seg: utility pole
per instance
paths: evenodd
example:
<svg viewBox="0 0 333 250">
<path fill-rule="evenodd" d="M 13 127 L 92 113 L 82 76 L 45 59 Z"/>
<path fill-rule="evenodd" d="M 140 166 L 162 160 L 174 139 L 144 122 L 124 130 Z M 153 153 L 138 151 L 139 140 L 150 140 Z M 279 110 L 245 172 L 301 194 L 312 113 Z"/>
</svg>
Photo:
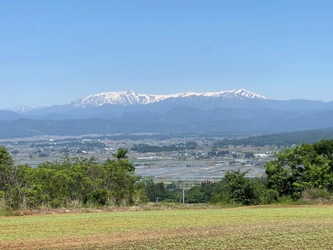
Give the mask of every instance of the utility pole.
<svg viewBox="0 0 333 250">
<path fill-rule="evenodd" d="M 184 188 L 183 186 L 182 195 L 182 202 L 184 205 Z"/>
</svg>

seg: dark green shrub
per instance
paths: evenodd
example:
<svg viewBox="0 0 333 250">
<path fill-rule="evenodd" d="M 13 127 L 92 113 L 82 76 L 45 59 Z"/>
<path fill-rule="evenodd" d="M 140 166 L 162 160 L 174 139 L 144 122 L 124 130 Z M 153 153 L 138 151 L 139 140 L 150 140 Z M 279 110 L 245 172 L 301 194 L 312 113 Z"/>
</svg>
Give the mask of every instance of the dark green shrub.
<svg viewBox="0 0 333 250">
<path fill-rule="evenodd" d="M 270 204 L 278 201 L 279 197 L 279 194 L 277 190 L 272 189 L 268 189 L 262 192 L 260 196 L 260 200 L 262 204 Z"/>
<path fill-rule="evenodd" d="M 53 208 L 59 208 L 63 206 L 63 202 L 62 201 L 58 199 L 55 199 L 51 201 L 50 200 L 49 205 Z"/>
<path fill-rule="evenodd" d="M 94 190 L 90 195 L 90 198 L 93 203 L 94 201 L 94 203 L 102 206 L 106 205 L 106 204 L 108 200 L 109 194 L 107 190 L 103 189 L 96 189 L 98 190 Z"/>
</svg>

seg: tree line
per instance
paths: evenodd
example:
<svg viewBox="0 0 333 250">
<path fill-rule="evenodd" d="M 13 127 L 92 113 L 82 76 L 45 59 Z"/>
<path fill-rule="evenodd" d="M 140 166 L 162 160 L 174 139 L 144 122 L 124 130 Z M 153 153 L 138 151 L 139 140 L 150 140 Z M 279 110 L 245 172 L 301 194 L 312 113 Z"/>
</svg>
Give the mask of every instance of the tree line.
<svg viewBox="0 0 333 250">
<path fill-rule="evenodd" d="M 60 162 L 45 162 L 34 168 L 27 165 L 15 165 L 12 158 L 5 148 L 0 147 L 0 199 L 8 206 L 14 209 L 29 208 L 33 208 L 41 206 L 56 207 L 67 207 L 74 203 L 81 205 L 85 205 L 128 204 L 141 199 L 139 192 L 136 192 L 137 180 L 139 178 L 134 176 L 134 165 L 126 159 L 127 150 L 121 149 L 114 155 L 115 159 L 108 159 L 104 163 L 100 163 L 96 158 L 85 159 L 85 158 L 66 158 Z"/>
<path fill-rule="evenodd" d="M 302 131 L 290 132 L 271 134 L 256 136 L 234 139 L 226 139 L 215 142 L 215 147 L 226 147 L 230 145 L 239 146 L 253 146 L 260 147 L 270 145 L 289 147 L 293 145 L 301 145 L 302 143 L 306 143 L 310 144 L 315 143 L 319 141 L 323 138 L 333 138 L 333 128 L 328 128 L 326 129 L 322 129 Z"/>
</svg>

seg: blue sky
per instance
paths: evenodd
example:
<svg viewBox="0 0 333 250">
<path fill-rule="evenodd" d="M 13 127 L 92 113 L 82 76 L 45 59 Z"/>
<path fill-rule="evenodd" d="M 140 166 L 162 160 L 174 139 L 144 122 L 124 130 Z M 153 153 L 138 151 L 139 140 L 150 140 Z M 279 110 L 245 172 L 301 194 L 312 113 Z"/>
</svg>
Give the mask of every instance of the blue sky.
<svg viewBox="0 0 333 250">
<path fill-rule="evenodd" d="M 247 1 L 199 0 L 135 0 L 131 1 L 93 0 L 22 1 L 6 0 L 0 2 L 0 81 L 1 91 L 0 108 L 10 108 L 18 105 L 47 106 L 54 104 L 65 104 L 87 95 L 110 91 L 133 90 L 139 93 L 162 94 L 190 91 L 202 92 L 244 88 L 273 99 L 290 99 L 299 98 L 329 101 L 333 101 L 333 17 L 332 13 L 333 1 L 281 0 L 276 1 L 256 0 Z"/>
</svg>

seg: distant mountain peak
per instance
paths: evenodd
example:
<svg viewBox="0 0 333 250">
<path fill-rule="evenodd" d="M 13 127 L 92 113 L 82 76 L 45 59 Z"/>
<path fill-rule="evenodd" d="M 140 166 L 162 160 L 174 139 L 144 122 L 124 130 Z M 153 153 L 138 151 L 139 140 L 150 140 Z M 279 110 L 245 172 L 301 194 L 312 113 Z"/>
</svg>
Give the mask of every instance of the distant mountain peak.
<svg viewBox="0 0 333 250">
<path fill-rule="evenodd" d="M 6 110 L 15 112 L 20 113 L 22 113 L 37 109 L 41 109 L 42 107 L 33 108 L 29 106 L 25 105 L 21 105 L 23 106 L 15 106 L 14 108 L 6 109 Z"/>
<path fill-rule="evenodd" d="M 72 102 L 73 107 L 95 107 L 102 106 L 106 104 L 119 105 L 127 106 L 132 105 L 145 105 L 162 101 L 167 99 L 190 98 L 195 98 L 199 97 L 204 98 L 210 98 L 233 99 L 266 99 L 265 97 L 255 93 L 246 90 L 242 88 L 238 89 L 234 89 L 225 91 L 213 92 L 186 92 L 166 95 L 146 94 L 140 94 L 135 92 L 131 90 L 115 92 L 106 92 L 87 96 L 87 97 Z"/>
</svg>

